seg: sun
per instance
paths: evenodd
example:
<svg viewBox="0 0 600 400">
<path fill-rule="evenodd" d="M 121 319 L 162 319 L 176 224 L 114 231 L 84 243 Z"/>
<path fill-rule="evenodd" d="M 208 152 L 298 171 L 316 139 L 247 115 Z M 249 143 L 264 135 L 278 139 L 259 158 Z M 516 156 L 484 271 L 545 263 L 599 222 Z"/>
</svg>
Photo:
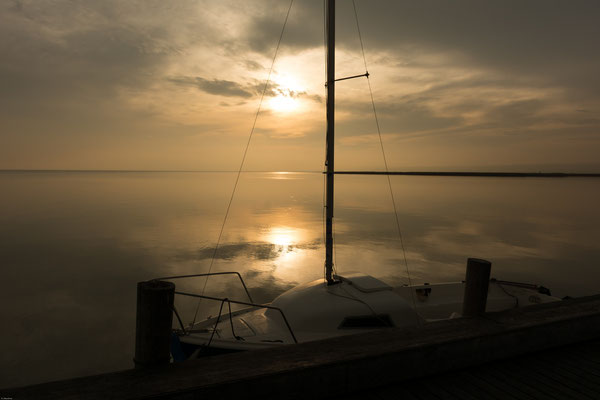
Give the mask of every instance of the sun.
<svg viewBox="0 0 600 400">
<path fill-rule="evenodd" d="M 280 112 L 291 112 L 295 111 L 298 107 L 298 101 L 294 98 L 289 95 L 284 94 L 280 94 L 270 99 L 268 103 L 270 108 L 275 111 Z"/>
<path fill-rule="evenodd" d="M 273 79 L 275 95 L 269 99 L 268 104 L 269 108 L 274 111 L 287 113 L 292 112 L 299 111 L 301 104 L 300 95 L 305 93 L 305 89 L 298 79 L 290 75 L 278 75 Z"/>
</svg>

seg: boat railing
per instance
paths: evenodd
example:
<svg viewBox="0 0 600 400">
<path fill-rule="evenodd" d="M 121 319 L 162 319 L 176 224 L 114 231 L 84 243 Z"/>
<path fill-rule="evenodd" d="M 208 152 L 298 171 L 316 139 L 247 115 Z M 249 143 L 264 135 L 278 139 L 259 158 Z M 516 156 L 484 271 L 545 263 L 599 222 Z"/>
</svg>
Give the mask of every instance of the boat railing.
<svg viewBox="0 0 600 400">
<path fill-rule="evenodd" d="M 232 300 L 227 298 L 222 298 L 210 296 L 184 292 L 175 291 L 175 294 L 217 301 L 221 302 L 221 310 L 222 310 L 224 303 L 233 304 L 244 305 L 252 307 L 259 308 L 271 309 L 279 312 L 295 344 L 299 343 L 298 342 L 294 333 L 284 313 L 280 308 L 269 305 L 246 302 L 236 300 Z M 221 312 L 220 310 L 217 320 L 217 325 L 220 318 Z"/>
<path fill-rule="evenodd" d="M 545 294 L 551 297 L 551 293 L 549 289 L 543 286 L 534 284 L 525 283 L 509 281 L 500 280 L 493 278 L 489 281 L 502 285 L 518 287 L 528 289 L 534 290 L 542 294 Z"/>
<path fill-rule="evenodd" d="M 201 277 L 206 276 L 204 277 L 223 275 L 237 275 L 247 295 L 250 302 L 254 302 L 242 277 L 239 272 L 231 271 L 229 272 L 218 272 L 208 273 L 196 274 L 186 275 L 172 276 L 157 278 L 152 280 L 168 280 L 179 279 L 190 278 Z"/>
<path fill-rule="evenodd" d="M 184 275 L 157 278 L 154 280 L 167 280 L 191 278 L 201 277 L 206 276 L 206 277 L 220 275 L 237 275 L 250 302 L 247 302 L 225 298 L 216 297 L 199 294 L 185 292 L 175 291 L 175 294 L 180 295 L 221 302 L 221 306 L 216 325 L 218 324 L 224 304 L 227 302 L 231 310 L 231 304 L 243 305 L 260 309 L 260 308 L 271 309 L 279 312 L 295 344 L 299 343 L 284 313 L 280 308 L 269 305 L 255 303 L 252 298 L 244 281 L 240 274 L 234 271 L 232 272 L 218 272 L 198 274 Z M 176 309 L 173 309 L 174 312 L 184 333 L 186 332 L 184 325 Z"/>
</svg>

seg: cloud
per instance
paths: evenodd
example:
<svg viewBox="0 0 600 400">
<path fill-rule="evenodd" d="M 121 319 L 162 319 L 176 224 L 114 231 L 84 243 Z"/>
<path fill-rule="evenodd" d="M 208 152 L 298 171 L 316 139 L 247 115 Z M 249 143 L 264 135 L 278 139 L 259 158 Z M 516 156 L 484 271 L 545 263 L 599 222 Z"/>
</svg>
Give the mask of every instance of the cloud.
<svg viewBox="0 0 600 400">
<path fill-rule="evenodd" d="M 241 83 L 228 80 L 212 79 L 206 79 L 202 77 L 195 77 L 184 76 L 169 78 L 167 80 L 178 85 L 194 87 L 207 94 L 216 95 L 227 97 L 233 97 L 250 98 L 256 96 L 260 96 L 264 89 L 266 97 L 284 96 L 294 98 L 304 97 L 316 102 L 322 103 L 322 97 L 318 95 L 312 95 L 305 91 L 299 91 L 286 88 L 272 81 L 266 87 L 264 82 L 256 81 L 252 83 Z"/>
<path fill-rule="evenodd" d="M 19 2 L 20 6 L 3 10 L 0 19 L 0 45 L 5 59 L 0 68 L 0 79 L 3 89 L 0 93 L 0 100 L 8 114 L 38 114 L 48 112 L 50 116 L 57 113 L 56 108 L 66 105 L 86 103 L 93 109 L 95 104 L 109 100 L 114 101 L 123 89 L 139 90 L 153 85 L 150 77 L 165 67 L 172 55 L 177 54 L 177 50 L 171 41 L 169 32 L 130 21 L 132 15 L 120 12 L 117 3 L 106 2 L 102 5 L 84 1 L 70 3 L 57 1 L 50 8 L 36 2 Z"/>
<path fill-rule="evenodd" d="M 244 59 L 243 64 L 247 70 L 252 71 L 254 71 L 263 70 L 264 68 L 261 64 L 255 61 L 251 60 L 245 60 Z"/>
<path fill-rule="evenodd" d="M 232 81 L 215 79 L 210 80 L 200 77 L 180 77 L 178 78 L 171 78 L 170 81 L 183 85 L 193 86 L 204 92 L 214 95 L 218 95 L 228 97 L 236 97 L 249 98 L 253 96 L 253 93 L 246 87 L 238 83 Z"/>
<path fill-rule="evenodd" d="M 0 3 L 0 49 L 4 57 L 0 70 L 0 112 L 4 149 L 0 154 L 3 167 L 18 167 L 19 163 L 47 165 L 60 161 L 66 169 L 73 154 L 82 154 L 77 160 L 104 160 L 95 169 L 116 163 L 135 163 L 150 156 L 134 154 L 116 159 L 116 149 L 134 145 L 138 139 L 158 154 L 165 144 L 156 138 L 170 137 L 173 142 L 194 132 L 198 146 L 213 154 L 231 154 L 214 141 L 215 132 L 236 132 L 255 111 L 253 99 L 260 97 L 289 3 L 276 0 L 250 2 L 189 0 L 167 3 L 154 0 L 145 1 L 89 0 L 38 2 L 26 0 Z M 600 104 L 600 81 L 595 77 L 600 67 L 600 53 L 596 51 L 600 34 L 600 4 L 592 1 L 559 2 L 533 1 L 488 2 L 427 0 L 419 2 L 381 0 L 377 2 L 356 1 L 375 99 L 384 134 L 411 139 L 451 135 L 466 148 L 474 138 L 507 136 L 551 141 L 586 137 L 584 152 L 598 144 Z M 294 2 L 275 65 L 274 76 L 292 78 L 288 82 L 303 83 L 292 88 L 272 83 L 265 92 L 266 97 L 283 96 L 299 98 L 316 117 L 322 86 L 323 2 L 313 1 Z M 367 91 L 360 92 L 352 80 L 340 85 L 336 97 L 341 138 L 374 132 Z M 337 8 L 337 65 L 340 76 L 364 72 L 352 4 L 340 1 Z M 313 117 L 294 122 L 294 130 L 316 135 L 322 130 L 321 121 Z M 544 158 L 562 158 L 563 154 L 549 153 Z M 63 149 L 77 148 L 68 155 Z M 279 117 L 265 112 L 262 117 Z M 190 157 L 190 165 L 199 161 Z M 277 126 L 269 119 L 268 127 Z"/>
<path fill-rule="evenodd" d="M 273 0 L 268 0 L 257 4 L 253 4 L 255 9 L 251 12 L 252 18 L 248 19 L 242 34 L 231 39 L 236 42 L 233 46 L 265 55 L 268 58 L 272 58 L 277 42 L 282 30 L 284 18 L 290 3 Z M 322 46 L 323 42 L 322 1 L 310 1 L 308 2 L 295 2 L 291 11 L 282 39 L 281 48 L 282 52 L 294 52 L 304 49 Z"/>
<path fill-rule="evenodd" d="M 314 241 L 294 245 L 284 246 L 263 242 L 245 242 L 226 244 L 220 246 L 216 254 L 214 252 L 214 248 L 204 248 L 197 250 L 185 252 L 181 251 L 176 257 L 178 261 L 195 260 L 203 260 L 213 258 L 223 260 L 231 260 L 240 257 L 246 257 L 258 260 L 273 260 L 279 257 L 286 252 L 291 252 L 297 249 L 306 250 L 311 250 L 318 249 L 320 245 L 320 241 Z"/>
</svg>

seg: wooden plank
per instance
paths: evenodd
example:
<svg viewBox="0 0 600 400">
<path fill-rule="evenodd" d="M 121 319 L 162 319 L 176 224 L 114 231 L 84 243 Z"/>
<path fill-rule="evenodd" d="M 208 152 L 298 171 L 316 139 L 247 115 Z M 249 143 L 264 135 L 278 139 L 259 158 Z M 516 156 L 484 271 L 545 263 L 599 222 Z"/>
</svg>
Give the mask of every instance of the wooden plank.
<svg viewBox="0 0 600 400">
<path fill-rule="evenodd" d="M 471 391 L 476 397 L 480 399 L 499 400 L 505 399 L 497 393 L 490 392 L 491 387 L 474 375 L 470 374 L 465 371 L 461 371 L 456 374 L 457 376 L 457 380 L 463 389 Z"/>
<path fill-rule="evenodd" d="M 491 366 L 489 371 L 500 379 L 524 392 L 536 398 L 543 398 L 559 400 L 563 399 L 554 392 L 545 388 L 540 388 L 539 382 L 532 380 L 527 380 L 519 379 L 506 372 L 510 369 L 505 366 L 501 368 L 497 366 Z"/>
<path fill-rule="evenodd" d="M 378 393 L 380 392 L 376 390 L 372 392 L 362 392 L 354 394 L 349 395 L 345 397 L 348 400 L 387 400 L 387 398 L 383 397 Z"/>
<path fill-rule="evenodd" d="M 407 388 L 407 392 L 411 394 L 411 395 L 414 399 L 423 400 L 443 400 L 429 392 L 425 391 L 420 388 L 417 388 L 413 386 L 411 386 Z"/>
<path fill-rule="evenodd" d="M 430 383 L 437 384 L 443 387 L 446 391 L 459 399 L 464 400 L 479 400 L 479 397 L 472 394 L 468 391 L 465 391 L 459 383 L 456 373 L 450 373 L 439 376 L 434 380 L 429 380 Z"/>
<path fill-rule="evenodd" d="M 595 386 L 600 390 L 600 377 L 590 373 L 586 370 L 575 364 L 571 364 L 563 359 L 552 367 L 561 374 L 563 374 L 570 379 L 582 380 L 581 381 L 583 384 Z"/>
<path fill-rule="evenodd" d="M 440 387 L 436 384 L 436 380 L 419 380 L 410 385 L 409 389 L 411 393 L 422 399 L 456 400 L 458 399 L 451 394 L 445 391 Z"/>
<path fill-rule="evenodd" d="M 600 399 L 600 377 L 594 374 L 597 370 L 591 360 L 595 361 L 600 358 L 593 350 L 600 349 L 599 340 L 578 345 L 567 346 L 552 352 L 539 352 L 532 355 L 484 365 L 478 368 L 469 368 L 463 371 L 453 372 L 400 384 L 390 385 L 378 390 L 361 392 L 351 399 L 373 399 L 446 400 L 514 399 L 519 400 L 534 400 L 540 398 L 565 399 Z M 588 356 L 584 359 L 580 358 L 582 353 Z"/>
<path fill-rule="evenodd" d="M 376 392 L 380 397 L 381 400 L 395 400 L 399 399 L 412 400 L 422 400 L 417 397 L 415 397 L 407 387 L 401 387 L 406 385 L 392 385 L 376 390 Z M 359 396 L 357 399 L 362 399 L 364 398 Z M 343 395 L 341 398 L 345 398 Z"/>
<path fill-rule="evenodd" d="M 374 392 L 363 392 L 351 398 L 362 399 L 405 399 L 428 400 L 433 399 L 450 400 L 459 399 L 463 400 L 498 399 L 535 400 L 540 398 L 563 399 L 600 399 L 600 376 L 597 375 L 596 361 L 600 359 L 600 340 L 586 343 L 564 347 L 552 352 L 544 351 L 535 354 L 489 364 L 476 368 L 469 368 L 463 371 L 451 372 L 428 378 L 422 378 L 414 381 L 388 386 Z M 587 356 L 582 360 L 582 353 Z"/>
<path fill-rule="evenodd" d="M 573 379 L 578 379 L 582 381 L 586 385 L 599 392 L 598 396 L 600 399 L 600 378 L 594 375 L 589 373 L 585 370 L 579 368 L 575 368 L 561 359 L 560 365 L 556 367 L 560 369 L 560 371 Z"/>
<path fill-rule="evenodd" d="M 478 375 L 480 379 L 488 383 L 490 386 L 495 388 L 500 391 L 505 391 L 509 393 L 512 398 L 519 400 L 536 400 L 536 398 L 528 394 L 521 390 L 517 387 L 512 385 L 508 385 L 504 382 L 497 378 L 492 372 L 491 368 L 487 365 L 482 369 L 472 369 L 473 373 Z"/>
<path fill-rule="evenodd" d="M 594 364 L 584 359 L 577 357 L 578 358 L 564 356 L 560 361 L 568 365 L 572 368 L 579 371 L 585 371 L 590 375 L 594 376 L 598 379 L 600 379 L 600 369 Z"/>
<path fill-rule="evenodd" d="M 595 347 L 591 347 L 587 348 L 587 347 L 582 346 L 575 350 L 573 354 L 577 354 L 580 358 L 584 359 L 593 364 L 596 364 L 600 370 L 600 348 Z"/>
<path fill-rule="evenodd" d="M 578 347 L 592 351 L 597 355 L 600 355 L 600 340 L 592 340 L 594 341 L 585 342 L 578 345 L 576 346 Z"/>
<path fill-rule="evenodd" d="M 566 398 L 570 398 L 576 400 L 581 400 L 588 397 L 577 391 L 572 389 L 560 382 L 546 376 L 542 374 L 538 371 L 533 369 L 528 370 L 524 376 L 528 379 L 534 379 L 559 394 Z M 589 400 L 593 400 L 595 399 L 589 398 Z"/>
<path fill-rule="evenodd" d="M 561 357 L 559 365 L 555 368 L 559 368 L 563 374 L 569 374 L 572 378 L 572 382 L 578 382 L 582 385 L 595 393 L 594 398 L 600 398 L 600 376 L 591 372 L 585 368 L 582 368 L 582 365 L 570 360 L 568 362 L 565 357 Z"/>
<path fill-rule="evenodd" d="M 558 385 L 560 385 L 566 388 L 572 393 L 574 392 L 583 398 L 596 399 L 600 396 L 600 392 L 597 392 L 586 386 L 584 382 L 575 375 L 574 377 L 569 375 L 550 365 L 538 363 L 534 360 L 528 360 L 528 364 L 535 368 L 537 373 L 546 377 L 554 382 Z M 556 361 L 560 364 L 560 359 Z"/>
<path fill-rule="evenodd" d="M 594 364 L 600 364 L 600 347 L 596 347 L 594 343 L 586 343 L 586 345 L 574 346 L 571 348 L 569 348 L 569 352 L 564 353 L 572 356 L 574 355 L 579 358 L 583 358 Z"/>
<path fill-rule="evenodd" d="M 356 398 L 372 398 L 403 398 L 427 400 L 432 399 L 466 399 L 470 400 L 489 399 L 503 399 L 534 400 L 541 397 L 560 399 L 600 398 L 600 384 L 594 375 L 586 372 L 588 368 L 581 368 L 589 365 L 573 364 L 578 358 L 571 353 L 574 347 L 585 349 L 585 345 L 564 348 L 553 354 L 546 352 L 497 363 L 454 373 L 449 373 L 427 379 L 421 379 L 411 382 L 409 386 L 404 385 L 393 385 L 385 388 L 385 392 L 378 391 L 379 395 L 385 393 L 383 397 L 373 397 L 364 392 Z M 567 358 L 571 359 L 568 364 L 563 361 Z"/>
</svg>

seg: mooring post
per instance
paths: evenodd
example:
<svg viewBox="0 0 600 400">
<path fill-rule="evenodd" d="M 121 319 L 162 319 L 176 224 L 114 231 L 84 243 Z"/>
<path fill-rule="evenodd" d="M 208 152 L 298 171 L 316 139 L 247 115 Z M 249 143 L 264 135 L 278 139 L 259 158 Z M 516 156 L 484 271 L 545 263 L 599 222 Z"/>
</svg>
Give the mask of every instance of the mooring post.
<svg viewBox="0 0 600 400">
<path fill-rule="evenodd" d="M 170 342 L 171 338 L 175 285 L 171 282 L 152 280 L 153 281 L 139 282 L 137 286 L 136 342 L 134 363 L 136 368 L 142 368 L 170 364 Z"/>
<path fill-rule="evenodd" d="M 467 263 L 466 279 L 463 303 L 463 309 L 462 313 L 463 317 L 473 317 L 485 313 L 491 269 L 491 262 L 482 259 L 468 258 Z"/>
</svg>

